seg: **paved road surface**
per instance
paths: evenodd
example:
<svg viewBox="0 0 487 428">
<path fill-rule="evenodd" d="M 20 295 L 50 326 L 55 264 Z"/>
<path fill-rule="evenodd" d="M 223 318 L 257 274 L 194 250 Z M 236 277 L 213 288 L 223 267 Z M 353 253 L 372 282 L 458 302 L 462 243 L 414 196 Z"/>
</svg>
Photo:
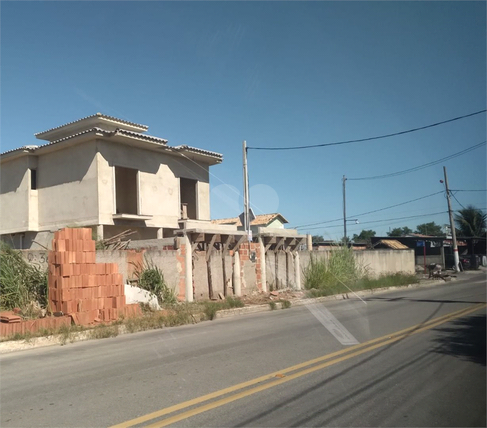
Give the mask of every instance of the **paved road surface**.
<svg viewBox="0 0 487 428">
<path fill-rule="evenodd" d="M 363 301 L 353 299 L 317 305 L 313 308 L 300 307 L 130 335 L 8 354 L 1 357 L 1 427 L 49 427 L 164 426 L 172 423 L 179 426 L 486 426 L 486 375 L 485 364 L 486 288 L 485 273 L 462 275 L 463 280 L 432 287 L 378 294 Z"/>
</svg>

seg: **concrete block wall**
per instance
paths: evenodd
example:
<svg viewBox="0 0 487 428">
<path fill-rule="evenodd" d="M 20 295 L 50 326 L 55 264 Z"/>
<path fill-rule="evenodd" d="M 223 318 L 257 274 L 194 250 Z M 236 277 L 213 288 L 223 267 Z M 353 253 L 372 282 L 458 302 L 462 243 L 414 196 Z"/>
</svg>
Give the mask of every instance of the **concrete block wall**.
<svg viewBox="0 0 487 428">
<path fill-rule="evenodd" d="M 252 242 L 242 244 L 238 250 L 239 256 L 240 256 L 242 293 L 246 294 L 254 291 L 258 291 L 262 290 L 262 277 L 263 279 L 262 270 L 263 265 L 262 261 L 261 246 L 257 243 Z"/>
<path fill-rule="evenodd" d="M 379 277 L 380 275 L 399 272 L 411 274 L 415 274 L 415 261 L 414 250 L 362 250 L 353 252 L 357 263 L 367 269 L 371 277 Z M 326 250 L 322 251 L 312 251 L 314 252 L 305 251 L 299 252 L 300 256 L 301 281 L 304 286 L 304 277 L 303 270 L 308 266 L 311 257 L 318 260 L 328 260 L 332 250 Z"/>
</svg>

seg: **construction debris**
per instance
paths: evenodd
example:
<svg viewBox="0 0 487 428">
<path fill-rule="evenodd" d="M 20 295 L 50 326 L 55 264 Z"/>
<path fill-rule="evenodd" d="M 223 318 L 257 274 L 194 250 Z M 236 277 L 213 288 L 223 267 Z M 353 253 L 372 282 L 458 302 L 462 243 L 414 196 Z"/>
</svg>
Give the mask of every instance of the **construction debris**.
<svg viewBox="0 0 487 428">
<path fill-rule="evenodd" d="M 101 241 L 104 249 L 109 250 L 123 250 L 127 249 L 131 241 L 130 239 L 126 239 L 127 237 L 136 233 L 136 231 L 128 230 L 125 231 L 110 238 L 105 239 Z"/>
</svg>

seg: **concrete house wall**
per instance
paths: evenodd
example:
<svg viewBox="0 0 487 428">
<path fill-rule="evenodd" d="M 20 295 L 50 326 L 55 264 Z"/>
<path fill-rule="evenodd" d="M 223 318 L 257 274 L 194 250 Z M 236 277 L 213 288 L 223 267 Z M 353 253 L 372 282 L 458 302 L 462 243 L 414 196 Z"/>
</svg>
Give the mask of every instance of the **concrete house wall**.
<svg viewBox="0 0 487 428">
<path fill-rule="evenodd" d="M 97 144 L 98 150 L 98 184 L 99 224 L 108 225 L 114 224 L 112 216 L 116 213 L 115 206 L 115 173 L 114 169 L 116 166 L 134 169 L 138 170 L 138 215 L 152 215 L 152 218 L 146 221 L 146 227 L 155 227 L 178 228 L 178 221 L 180 214 L 179 177 L 197 180 L 197 219 L 204 220 L 209 220 L 210 216 L 209 197 L 209 169 L 208 165 L 192 162 L 180 156 L 172 156 L 163 152 L 158 152 L 99 140 Z"/>
<path fill-rule="evenodd" d="M 14 233 L 21 232 L 29 228 L 30 218 L 29 214 L 30 184 L 29 157 L 26 156 L 21 158 L 15 159 L 0 168 L 0 201 L 1 223 L 2 233 Z"/>
<path fill-rule="evenodd" d="M 53 232 L 63 227 L 90 226 L 95 230 L 99 238 L 107 238 L 129 229 L 136 232 L 130 239 L 153 239 L 172 236 L 175 229 L 179 229 L 182 202 L 188 203 L 189 219 L 210 221 L 209 167 L 222 161 L 220 154 L 186 146 L 169 147 L 164 139 L 144 134 L 148 127 L 97 113 L 93 115 L 41 133 L 36 137 L 51 142 L 42 146 L 26 146 L 1 154 L 0 237 L 18 248 L 31 248 L 34 241 L 49 248 Z M 31 189 L 31 172 L 35 168 L 37 175 L 36 189 Z"/>
<path fill-rule="evenodd" d="M 98 202 L 96 197 L 98 185 L 96 154 L 96 145 L 94 141 L 80 144 L 38 156 L 37 181 L 38 181 L 39 231 L 56 230 L 67 225 L 75 225 L 80 226 L 98 224 Z"/>
</svg>

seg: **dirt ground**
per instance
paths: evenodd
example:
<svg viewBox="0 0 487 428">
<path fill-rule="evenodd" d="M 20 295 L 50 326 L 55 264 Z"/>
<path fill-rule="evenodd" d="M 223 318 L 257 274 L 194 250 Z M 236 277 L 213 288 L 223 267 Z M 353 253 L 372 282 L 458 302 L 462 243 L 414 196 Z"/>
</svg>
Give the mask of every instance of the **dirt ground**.
<svg viewBox="0 0 487 428">
<path fill-rule="evenodd" d="M 275 301 L 284 300 L 290 300 L 299 299 L 304 297 L 305 293 L 304 291 L 290 290 L 278 290 L 271 292 L 256 292 L 248 294 L 244 294 L 240 299 L 247 305 L 265 304 L 273 300 Z"/>
</svg>

